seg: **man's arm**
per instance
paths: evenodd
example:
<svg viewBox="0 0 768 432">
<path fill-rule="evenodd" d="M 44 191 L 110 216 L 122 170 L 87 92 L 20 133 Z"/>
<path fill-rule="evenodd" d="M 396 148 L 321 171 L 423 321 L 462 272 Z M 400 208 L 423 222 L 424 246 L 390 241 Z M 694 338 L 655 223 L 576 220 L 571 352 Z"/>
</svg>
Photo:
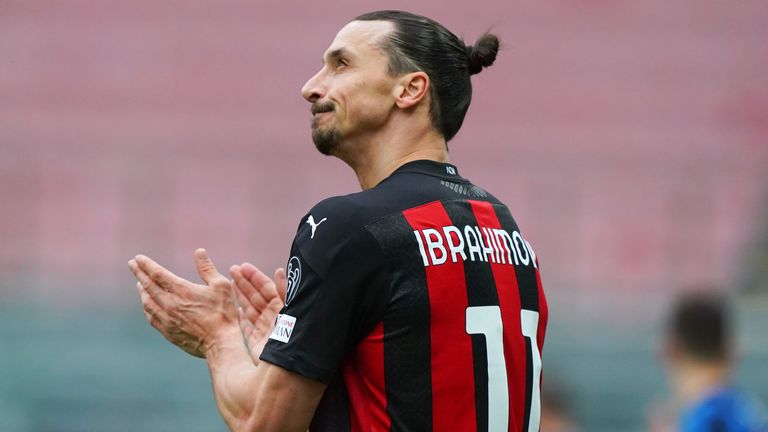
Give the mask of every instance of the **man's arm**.
<svg viewBox="0 0 768 432">
<path fill-rule="evenodd" d="M 130 261 L 129 266 L 139 281 L 138 286 L 147 319 L 167 339 L 191 354 L 206 358 L 211 372 L 214 393 L 218 408 L 230 429 L 234 431 L 306 431 L 326 386 L 263 361 L 255 366 L 244 345 L 238 322 L 238 313 L 229 281 L 218 272 L 203 249 L 195 252 L 197 270 L 206 285 L 194 284 L 175 275 L 147 257 L 141 255 Z"/>
<path fill-rule="evenodd" d="M 306 378 L 264 361 L 255 366 L 250 356 L 243 346 L 239 330 L 229 335 L 220 337 L 221 343 L 214 345 L 205 353 L 211 375 L 216 402 L 220 413 L 231 430 L 238 431 L 306 431 L 309 425 L 326 386 L 320 382 Z"/>
</svg>

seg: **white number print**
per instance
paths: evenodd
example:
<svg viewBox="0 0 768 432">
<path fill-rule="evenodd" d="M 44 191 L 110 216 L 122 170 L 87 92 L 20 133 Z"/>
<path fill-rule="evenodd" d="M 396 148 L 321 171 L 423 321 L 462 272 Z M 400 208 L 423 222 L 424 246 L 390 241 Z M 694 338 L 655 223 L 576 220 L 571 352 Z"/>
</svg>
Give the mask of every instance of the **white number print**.
<svg viewBox="0 0 768 432">
<path fill-rule="evenodd" d="M 509 415 L 509 396 L 507 384 L 507 374 L 503 343 L 503 323 L 499 306 L 476 306 L 466 308 L 466 332 L 471 335 L 480 334 L 485 335 L 487 352 L 488 388 L 488 432 L 501 432 L 508 431 Z M 532 395 L 527 395 L 530 402 L 528 432 L 538 432 L 540 421 L 540 383 L 541 360 L 536 340 L 539 312 L 522 309 L 521 314 L 521 323 L 522 333 L 530 344 L 533 361 L 531 367 L 533 373 L 532 388 Z"/>
<path fill-rule="evenodd" d="M 499 432 L 508 431 L 509 411 L 509 397 L 507 383 L 506 363 L 503 348 L 503 327 L 501 313 L 499 306 L 479 306 L 466 308 L 466 333 L 471 334 L 483 334 L 486 340 L 487 352 L 488 388 L 488 432 Z"/>
<path fill-rule="evenodd" d="M 542 363 L 537 341 L 537 333 L 539 317 L 539 312 L 523 309 L 521 311 L 521 322 L 522 334 L 527 338 L 530 345 L 532 361 L 532 386 L 530 398 L 529 423 L 528 432 L 538 432 L 540 427 L 541 408 L 540 403 L 540 379 Z"/>
</svg>

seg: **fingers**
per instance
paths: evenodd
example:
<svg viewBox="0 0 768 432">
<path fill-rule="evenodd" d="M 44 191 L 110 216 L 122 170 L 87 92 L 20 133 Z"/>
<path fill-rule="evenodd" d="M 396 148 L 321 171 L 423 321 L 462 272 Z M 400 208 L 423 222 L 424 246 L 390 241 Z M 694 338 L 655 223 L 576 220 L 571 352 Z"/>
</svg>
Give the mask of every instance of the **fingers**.
<svg viewBox="0 0 768 432">
<path fill-rule="evenodd" d="M 165 303 L 165 297 L 169 295 L 170 293 L 158 284 L 144 271 L 140 268 L 137 260 L 129 260 L 129 267 L 138 281 L 138 287 L 149 296 L 153 298 L 155 303 L 161 305 Z"/>
<path fill-rule="evenodd" d="M 206 250 L 202 248 L 200 248 L 195 251 L 194 255 L 196 268 L 198 273 L 201 278 L 208 286 L 213 287 L 222 288 L 229 287 L 229 282 L 226 277 L 219 273 L 215 266 L 208 256 Z"/>
<path fill-rule="evenodd" d="M 275 281 L 276 287 L 280 300 L 284 303 L 286 298 L 287 280 L 285 269 L 281 268 L 277 268 L 275 271 Z"/>
<path fill-rule="evenodd" d="M 246 263 L 239 267 L 240 272 L 233 272 L 237 288 L 243 295 L 247 299 L 247 303 L 254 307 L 259 314 L 265 309 L 272 299 L 278 295 L 273 281 L 262 272 L 251 264 Z"/>
<path fill-rule="evenodd" d="M 172 285 L 171 279 L 176 277 L 175 276 L 145 256 L 140 255 L 129 261 L 129 267 L 132 272 L 138 281 L 136 285 L 142 304 L 144 314 L 147 320 L 152 326 L 165 335 L 165 323 L 167 323 L 169 318 L 167 312 L 163 309 L 163 305 L 167 299 L 171 294 L 157 283 L 156 279 L 160 280 L 169 289 Z M 148 271 L 152 271 L 155 278 L 151 277 Z"/>
<path fill-rule="evenodd" d="M 163 323 L 167 322 L 168 318 L 167 314 L 152 296 L 147 291 L 142 282 L 136 282 L 143 308 L 145 317 L 151 325 L 163 333 L 165 328 Z"/>
<path fill-rule="evenodd" d="M 241 267 L 243 276 L 249 280 L 258 291 L 263 292 L 268 296 L 274 293 L 274 286 L 273 288 L 274 281 L 256 267 L 249 263 L 243 263 Z"/>
<path fill-rule="evenodd" d="M 240 307 L 239 309 L 245 319 L 250 322 L 255 322 L 259 314 L 243 292 L 237 285 L 236 278 L 232 283 L 232 291 L 234 292 L 237 302 Z"/>
<path fill-rule="evenodd" d="M 174 282 L 180 279 L 180 278 L 151 259 L 143 255 L 137 255 L 132 261 L 136 263 L 138 269 L 148 275 L 150 279 L 165 290 L 171 290 Z"/>
</svg>

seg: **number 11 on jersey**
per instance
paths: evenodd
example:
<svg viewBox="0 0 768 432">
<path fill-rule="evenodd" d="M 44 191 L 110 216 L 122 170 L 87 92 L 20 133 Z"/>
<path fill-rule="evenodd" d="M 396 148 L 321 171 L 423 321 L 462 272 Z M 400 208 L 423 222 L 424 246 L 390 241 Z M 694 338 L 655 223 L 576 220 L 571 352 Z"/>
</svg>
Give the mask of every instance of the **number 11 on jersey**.
<svg viewBox="0 0 768 432">
<path fill-rule="evenodd" d="M 507 374 L 503 343 L 503 323 L 499 306 L 477 306 L 466 308 L 466 333 L 471 334 L 481 334 L 485 336 L 487 352 L 488 392 L 488 432 L 508 432 L 509 414 L 509 394 L 507 384 Z M 527 365 L 526 374 L 532 374 L 530 391 L 526 396 L 526 408 L 529 418 L 527 432 L 538 432 L 540 421 L 540 383 L 541 359 L 537 341 L 537 333 L 539 313 L 535 311 L 521 309 L 521 323 L 522 335 L 530 346 L 531 364 Z"/>
</svg>

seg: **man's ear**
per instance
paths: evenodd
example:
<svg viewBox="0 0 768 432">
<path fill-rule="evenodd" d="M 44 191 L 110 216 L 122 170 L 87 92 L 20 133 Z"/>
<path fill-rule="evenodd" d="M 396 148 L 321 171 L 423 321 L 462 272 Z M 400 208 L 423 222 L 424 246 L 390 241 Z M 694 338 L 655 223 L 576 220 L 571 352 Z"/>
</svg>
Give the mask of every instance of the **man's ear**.
<svg viewBox="0 0 768 432">
<path fill-rule="evenodd" d="M 406 109 L 417 106 L 425 97 L 428 93 L 430 83 L 429 78 L 426 73 L 420 71 L 406 74 L 400 78 L 397 86 L 395 86 L 395 101 L 397 106 L 402 109 Z"/>
</svg>

